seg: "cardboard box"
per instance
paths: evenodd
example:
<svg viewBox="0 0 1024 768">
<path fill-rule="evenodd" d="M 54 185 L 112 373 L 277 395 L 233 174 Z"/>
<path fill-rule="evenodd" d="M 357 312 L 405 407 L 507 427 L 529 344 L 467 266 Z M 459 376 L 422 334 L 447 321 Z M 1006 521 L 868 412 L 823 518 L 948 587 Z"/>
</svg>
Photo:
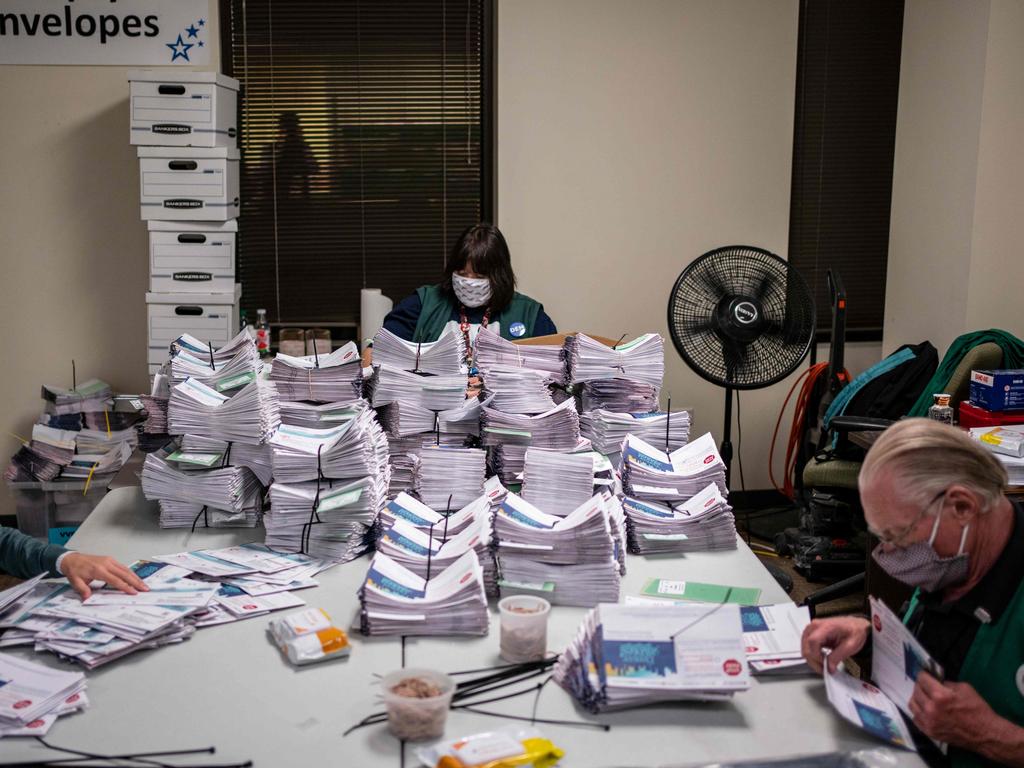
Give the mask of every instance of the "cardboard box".
<svg viewBox="0 0 1024 768">
<path fill-rule="evenodd" d="M 157 146 L 237 147 L 237 98 L 240 81 L 214 72 L 195 72 L 176 69 L 172 72 L 165 70 L 135 70 L 128 73 L 130 84 L 130 143 L 134 145 Z"/>
<path fill-rule="evenodd" d="M 150 291 L 154 293 L 233 293 L 235 283 L 235 256 L 238 225 L 236 219 L 223 222 L 187 222 L 149 221 Z"/>
<path fill-rule="evenodd" d="M 976 370 L 971 372 L 969 403 L 991 411 L 1001 411 L 1024 410 L 1024 370 Z"/>
<path fill-rule="evenodd" d="M 239 190 L 239 152 L 236 148 L 159 147 L 138 147 L 140 169 L 141 216 L 143 220 L 225 221 L 237 217 L 240 209 Z"/>
<path fill-rule="evenodd" d="M 151 373 L 168 358 L 170 343 L 183 334 L 189 333 L 204 341 L 210 341 L 216 347 L 233 338 L 238 332 L 241 285 L 237 284 L 233 293 L 210 294 L 182 293 L 174 294 L 146 293 L 148 321 L 148 361 Z"/>
</svg>

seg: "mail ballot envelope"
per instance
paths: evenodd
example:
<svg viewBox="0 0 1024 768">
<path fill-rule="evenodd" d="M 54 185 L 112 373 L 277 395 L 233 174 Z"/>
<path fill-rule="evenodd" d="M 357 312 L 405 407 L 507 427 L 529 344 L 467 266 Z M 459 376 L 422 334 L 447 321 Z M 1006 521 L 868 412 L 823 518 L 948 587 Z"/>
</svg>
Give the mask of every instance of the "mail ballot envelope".
<svg viewBox="0 0 1024 768">
<path fill-rule="evenodd" d="M 236 219 L 223 222 L 201 222 L 149 221 L 150 291 L 154 293 L 230 293 L 234 291 L 235 277 L 235 254 L 238 225 Z"/>
<path fill-rule="evenodd" d="M 186 332 L 197 338 L 211 343 L 216 349 L 238 334 L 241 285 L 235 284 L 233 292 L 218 294 L 181 293 L 177 294 L 147 293 L 146 298 L 148 321 L 148 362 L 150 366 L 161 364 L 168 359 L 170 343 Z"/>
<path fill-rule="evenodd" d="M 239 189 L 239 152 L 236 148 L 160 147 L 142 147 L 137 149 L 140 163 L 141 217 L 145 220 L 223 221 L 236 218 L 240 212 Z"/>
<path fill-rule="evenodd" d="M 130 144 L 135 145 L 162 146 L 237 147 L 237 98 L 240 84 L 237 80 L 215 72 L 195 72 L 172 70 L 135 70 L 128 73 L 130 84 Z"/>
</svg>

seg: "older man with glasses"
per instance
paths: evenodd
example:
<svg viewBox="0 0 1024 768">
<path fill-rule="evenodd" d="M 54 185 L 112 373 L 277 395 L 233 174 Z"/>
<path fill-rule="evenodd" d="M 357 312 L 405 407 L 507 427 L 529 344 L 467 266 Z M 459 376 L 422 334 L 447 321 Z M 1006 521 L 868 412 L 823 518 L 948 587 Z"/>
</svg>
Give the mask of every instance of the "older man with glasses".
<svg viewBox="0 0 1024 768">
<path fill-rule="evenodd" d="M 924 419 L 907 419 L 889 428 L 870 449 L 858 478 L 865 519 L 880 543 L 872 554 L 878 566 L 916 590 L 902 614 L 903 621 L 946 672 L 944 682 L 924 672 L 919 674 L 910 707 L 915 725 L 926 736 L 949 745 L 948 756 L 932 755 L 930 761 L 958 766 L 1024 765 L 1024 509 L 1004 495 L 1008 477 L 998 459 L 960 430 Z M 803 653 L 810 666 L 821 672 L 824 649 L 830 670 L 863 648 L 870 635 L 870 622 L 858 616 L 813 620 L 803 635 Z"/>
</svg>

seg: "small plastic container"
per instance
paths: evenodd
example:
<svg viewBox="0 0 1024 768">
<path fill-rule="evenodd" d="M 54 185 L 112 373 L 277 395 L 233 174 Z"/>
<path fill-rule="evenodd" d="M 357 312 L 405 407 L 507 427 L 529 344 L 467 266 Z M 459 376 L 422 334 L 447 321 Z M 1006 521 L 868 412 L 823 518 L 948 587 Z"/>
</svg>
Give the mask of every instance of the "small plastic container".
<svg viewBox="0 0 1024 768">
<path fill-rule="evenodd" d="M 527 595 L 516 595 L 503 598 L 498 604 L 500 619 L 500 654 L 503 659 L 511 663 L 521 663 L 543 659 L 547 652 L 547 625 L 551 604 L 543 598 Z"/>
<path fill-rule="evenodd" d="M 390 732 L 399 739 L 413 741 L 438 739 L 443 736 L 450 705 L 455 688 L 455 684 L 451 677 L 438 671 L 421 668 L 404 668 L 386 675 L 381 682 L 382 694 L 387 712 Z M 422 695 L 431 691 L 436 691 L 436 695 Z M 400 692 L 405 689 L 405 696 Z"/>
</svg>

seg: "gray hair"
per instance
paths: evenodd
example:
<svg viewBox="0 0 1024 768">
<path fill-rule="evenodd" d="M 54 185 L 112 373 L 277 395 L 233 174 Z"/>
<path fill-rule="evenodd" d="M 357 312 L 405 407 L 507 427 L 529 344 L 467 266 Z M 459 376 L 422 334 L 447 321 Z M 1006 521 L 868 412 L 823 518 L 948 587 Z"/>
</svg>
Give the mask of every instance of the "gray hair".
<svg viewBox="0 0 1024 768">
<path fill-rule="evenodd" d="M 982 498 L 984 513 L 993 508 L 1004 492 L 1008 482 L 1006 470 L 997 458 L 979 442 L 957 428 L 924 418 L 909 418 L 896 423 L 885 431 L 867 453 L 859 475 L 859 487 L 863 490 L 880 471 L 887 470 L 903 481 L 896 484 L 905 500 L 924 506 L 950 485 L 959 484 L 970 488 Z"/>
</svg>

